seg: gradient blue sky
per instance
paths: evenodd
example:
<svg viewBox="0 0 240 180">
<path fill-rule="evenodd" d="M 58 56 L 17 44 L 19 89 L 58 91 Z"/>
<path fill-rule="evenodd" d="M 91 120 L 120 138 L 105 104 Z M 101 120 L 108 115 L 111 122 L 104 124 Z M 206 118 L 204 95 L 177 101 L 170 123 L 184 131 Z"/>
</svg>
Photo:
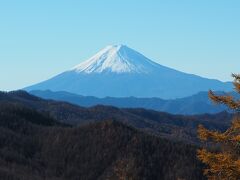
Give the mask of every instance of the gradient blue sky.
<svg viewBox="0 0 240 180">
<path fill-rule="evenodd" d="M 211 78 L 219 79 L 224 81 L 231 80 L 230 72 L 240 72 L 240 0 L 234 0 L 121 0 L 117 1 L 109 0 L 88 0 L 84 1 L 76 0 L 43 0 L 39 1 L 27 0 L 0 0 L 0 90 L 11 90 L 21 88 L 49 78 L 78 64 L 109 44 L 124 44 L 140 52 L 151 59 L 163 65 L 168 66 L 183 71 Z"/>
</svg>

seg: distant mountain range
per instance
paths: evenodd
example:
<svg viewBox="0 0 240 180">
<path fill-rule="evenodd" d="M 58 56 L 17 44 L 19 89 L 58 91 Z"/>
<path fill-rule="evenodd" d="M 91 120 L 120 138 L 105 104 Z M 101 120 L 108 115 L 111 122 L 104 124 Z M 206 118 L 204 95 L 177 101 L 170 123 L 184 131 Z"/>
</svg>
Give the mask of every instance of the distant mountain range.
<svg viewBox="0 0 240 180">
<path fill-rule="evenodd" d="M 117 107 L 99 105 L 94 107 L 86 108 L 64 102 L 49 100 L 45 100 L 22 91 L 15 91 L 7 93 L 0 92 L 0 104 L 12 104 L 16 106 L 20 106 L 24 108 L 28 108 L 55 119 L 62 123 L 74 125 L 78 126 L 101 121 L 112 120 L 126 124 L 145 132 L 177 141 L 183 141 L 187 143 L 198 143 L 198 139 L 196 135 L 196 130 L 199 124 L 203 124 L 207 128 L 221 131 L 226 129 L 229 125 L 231 121 L 232 115 L 228 113 L 224 112 L 212 115 L 209 114 L 189 116 L 178 115 L 174 115 L 162 112 L 152 110 L 148 110 L 140 108 L 115 108 Z M 32 118 L 33 121 L 37 121 L 37 119 Z"/>
<path fill-rule="evenodd" d="M 232 83 L 225 83 L 217 80 L 205 78 L 191 74 L 184 73 L 161 65 L 149 59 L 135 50 L 123 45 L 115 45 L 113 46 L 108 46 L 86 61 L 83 62 L 75 67 L 60 74 L 46 81 L 24 88 L 28 91 L 37 90 L 41 90 L 64 91 L 86 96 L 105 97 L 130 97 L 130 96 L 147 98 L 148 97 L 156 97 L 166 99 L 182 98 L 185 97 L 190 96 L 202 91 L 207 91 L 210 89 L 216 91 L 232 91 Z"/>
<path fill-rule="evenodd" d="M 89 107 L 99 105 L 106 105 L 115 106 L 121 108 L 142 108 L 149 109 L 166 112 L 174 114 L 184 114 L 188 115 L 195 114 L 212 113 L 210 114 L 217 113 L 222 111 L 226 111 L 228 110 L 225 106 L 221 105 L 216 105 L 211 102 L 208 97 L 208 92 L 201 92 L 197 94 L 188 97 L 171 100 L 165 100 L 158 98 L 138 98 L 134 97 L 118 98 L 108 97 L 104 98 L 100 98 L 89 96 L 83 96 L 71 93 L 60 91 L 62 92 L 55 92 L 48 90 L 44 91 L 36 90 L 29 92 L 34 95 L 45 99 L 49 99 L 69 102 L 80 106 Z M 240 98 L 237 93 L 232 92 L 231 95 L 235 96 Z M 218 94 L 223 94 L 223 92 L 215 92 Z"/>
</svg>

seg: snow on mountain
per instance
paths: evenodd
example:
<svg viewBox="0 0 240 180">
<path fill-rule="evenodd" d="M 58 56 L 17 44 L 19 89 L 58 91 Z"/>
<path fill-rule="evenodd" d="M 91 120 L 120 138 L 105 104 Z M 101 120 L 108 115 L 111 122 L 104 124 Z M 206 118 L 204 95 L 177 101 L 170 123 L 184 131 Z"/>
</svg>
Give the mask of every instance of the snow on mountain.
<svg viewBox="0 0 240 180">
<path fill-rule="evenodd" d="M 115 97 L 127 97 L 131 96 L 140 97 L 157 97 L 167 99 L 179 98 L 193 95 L 201 91 L 207 91 L 210 89 L 217 91 L 231 91 L 232 87 L 231 83 L 225 83 L 217 80 L 205 78 L 191 74 L 184 73 L 161 65 L 151 60 L 134 50 L 123 45 L 114 45 L 112 46 L 108 46 L 89 59 L 81 63 L 73 68 L 58 75 L 50 79 L 26 88 L 24 89 L 29 91 L 34 90 L 41 90 L 64 91 L 81 95 L 89 96 L 104 97 L 108 96 Z"/>
<path fill-rule="evenodd" d="M 102 73 L 106 72 L 121 73 L 148 73 L 152 71 L 160 65 L 156 63 L 143 56 L 143 55 L 123 45 L 114 45 L 112 46 L 108 46 L 86 61 L 83 62 L 73 68 L 73 70 L 79 73 L 81 72 L 88 73 Z"/>
</svg>

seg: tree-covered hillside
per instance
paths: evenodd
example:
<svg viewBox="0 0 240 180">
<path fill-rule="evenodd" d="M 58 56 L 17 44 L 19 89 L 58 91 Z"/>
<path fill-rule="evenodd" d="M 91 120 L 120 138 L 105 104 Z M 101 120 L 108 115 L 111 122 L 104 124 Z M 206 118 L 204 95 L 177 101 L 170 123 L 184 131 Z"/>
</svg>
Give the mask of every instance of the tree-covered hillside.
<svg viewBox="0 0 240 180">
<path fill-rule="evenodd" d="M 16 103 L 4 103 L 2 102 L 0 106 L 0 179 L 16 180 L 49 179 L 53 180 L 72 179 L 87 179 L 91 180 L 102 179 L 119 179 L 123 178 L 132 179 L 167 179 L 165 180 L 180 179 L 193 180 L 204 179 L 202 175 L 202 166 L 196 158 L 196 149 L 194 146 L 177 143 L 154 136 L 149 135 L 115 121 L 110 120 L 92 123 L 78 127 L 72 127 L 57 122 L 48 115 L 25 107 Z"/>
</svg>

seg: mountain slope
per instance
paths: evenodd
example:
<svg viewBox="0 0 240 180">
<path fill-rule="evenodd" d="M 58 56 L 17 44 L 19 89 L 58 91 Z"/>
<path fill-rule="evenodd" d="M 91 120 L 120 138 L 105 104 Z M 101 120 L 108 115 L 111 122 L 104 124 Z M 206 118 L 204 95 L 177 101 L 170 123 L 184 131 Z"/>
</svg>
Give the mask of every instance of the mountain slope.
<svg viewBox="0 0 240 180">
<path fill-rule="evenodd" d="M 75 71 L 79 73 L 111 73 L 119 73 L 117 74 L 126 73 L 149 73 L 158 69 L 159 68 L 163 68 L 158 64 L 153 62 L 137 52 L 123 45 L 117 45 L 113 46 L 108 46 L 86 61 L 85 61 L 73 68 L 73 71 Z"/>
<path fill-rule="evenodd" d="M 83 62 L 72 69 L 62 73 L 48 80 L 26 88 L 25 89 L 29 91 L 34 90 L 42 90 L 65 91 L 82 95 L 89 96 L 104 97 L 108 96 L 115 97 L 127 97 L 131 96 L 140 97 L 158 97 L 166 99 L 184 97 L 192 95 L 201 91 L 206 91 L 210 89 L 215 90 L 230 91 L 232 86 L 230 83 L 226 83 L 216 80 L 203 78 L 198 76 L 181 72 L 161 65 L 154 62 L 132 49 L 122 45 L 118 45 L 116 46 L 109 46 L 102 50 L 91 58 L 84 62 Z"/>
<path fill-rule="evenodd" d="M 144 179 L 146 180 L 157 179 L 170 180 L 179 178 L 189 180 L 200 180 L 204 179 L 202 172 L 202 165 L 196 158 L 196 147 L 180 143 L 176 143 L 140 132 L 119 122 L 111 121 L 104 121 L 83 126 L 77 127 L 70 127 L 59 124 L 53 119 L 45 115 L 16 103 L 15 102 L 0 102 L 0 179 L 17 180 L 40 180 L 44 179 L 61 180 L 67 180 L 83 179 L 90 180 L 121 179 L 119 178 L 138 180 Z M 32 120 L 37 118 L 37 122 Z"/>
<path fill-rule="evenodd" d="M 11 102 L 15 104 L 19 104 L 25 107 L 30 108 L 39 112 L 44 113 L 53 118 L 63 123 L 75 125 L 79 125 L 88 124 L 92 122 L 108 120 L 115 120 L 133 127 L 145 132 L 163 137 L 177 141 L 183 141 L 189 143 L 198 143 L 198 139 L 196 135 L 196 130 L 198 125 L 202 124 L 209 129 L 224 130 L 229 126 L 232 116 L 233 115 L 223 112 L 218 114 L 210 115 L 206 114 L 202 115 L 194 116 L 172 115 L 167 113 L 159 112 L 151 110 L 139 109 L 118 108 L 109 106 L 97 106 L 89 108 L 81 107 L 64 102 L 61 102 L 49 100 L 45 100 L 31 95 L 23 91 L 15 91 L 17 92 L 4 93 L 0 93 L 0 104 L 6 102 Z"/>
<path fill-rule="evenodd" d="M 215 105 L 210 101 L 208 96 L 208 92 L 200 92 L 197 94 L 188 97 L 170 100 L 165 100 L 158 98 L 140 98 L 132 97 L 118 98 L 110 97 L 100 98 L 89 96 L 83 96 L 71 93 L 61 91 L 59 92 L 55 92 L 48 90 L 44 91 L 36 90 L 34 91 L 30 91 L 29 93 L 42 98 L 47 99 L 57 100 L 64 101 L 79 105 L 85 107 L 89 107 L 99 105 L 106 105 L 115 106 L 121 108 L 142 108 L 149 109 L 176 114 L 181 114 L 192 115 L 190 114 L 216 113 L 229 110 L 225 106 L 221 105 Z M 215 92 L 219 94 L 223 92 Z M 237 95 L 235 92 L 235 94 L 231 93 L 233 95 Z"/>
</svg>

